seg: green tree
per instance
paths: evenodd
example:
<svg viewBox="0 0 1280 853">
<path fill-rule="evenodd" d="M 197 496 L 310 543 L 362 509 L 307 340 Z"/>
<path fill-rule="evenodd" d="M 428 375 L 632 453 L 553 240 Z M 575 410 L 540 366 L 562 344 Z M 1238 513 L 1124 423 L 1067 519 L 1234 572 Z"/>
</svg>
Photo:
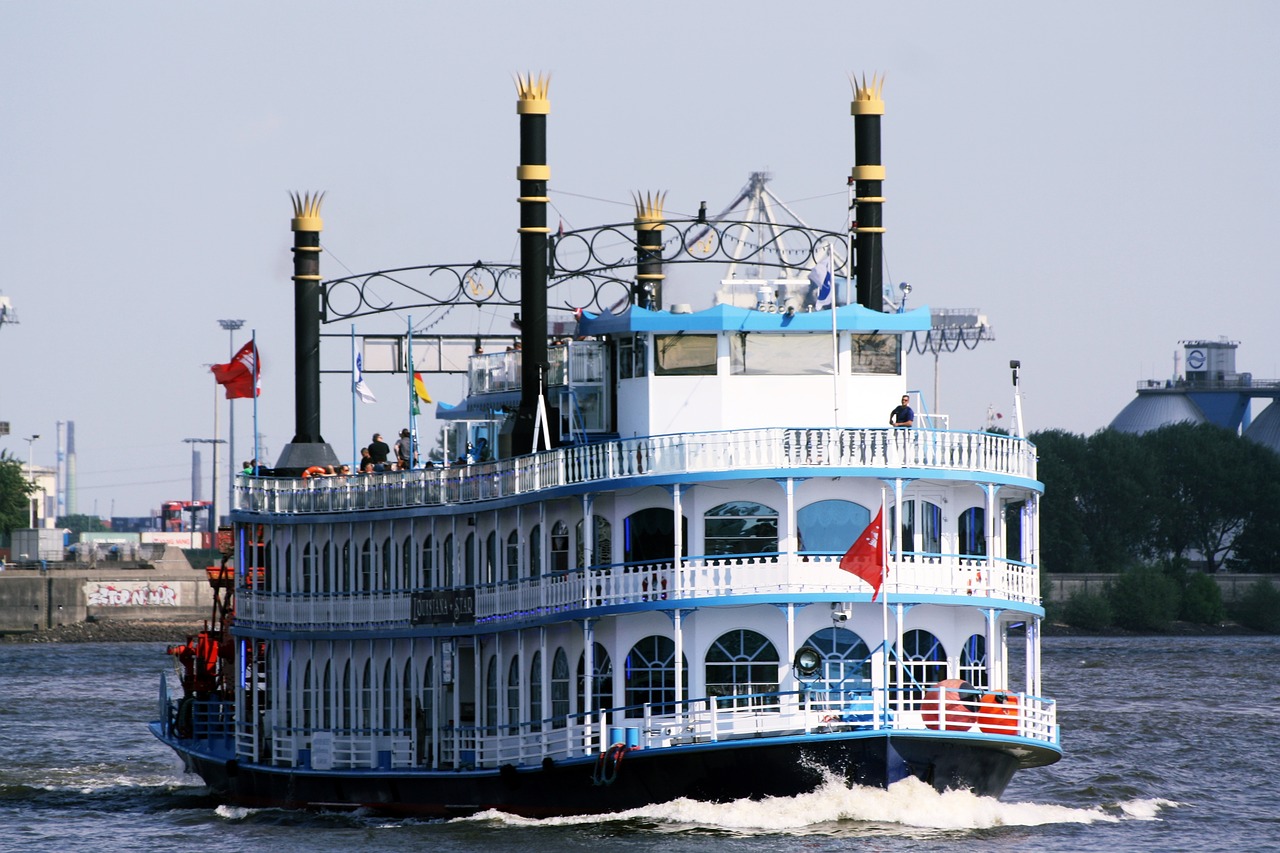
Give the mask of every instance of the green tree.
<svg viewBox="0 0 1280 853">
<path fill-rule="evenodd" d="M 1252 445 L 1230 432 L 1210 424 L 1191 425 L 1183 423 L 1164 427 L 1146 435 L 1160 464 L 1151 515 L 1156 520 L 1154 543 L 1161 551 L 1175 559 L 1186 557 L 1195 551 L 1204 562 L 1206 571 L 1215 573 L 1257 507 L 1255 495 L 1266 485 L 1258 481 L 1258 472 L 1253 465 Z"/>
<path fill-rule="evenodd" d="M 16 529 L 29 527 L 30 519 L 30 498 L 35 488 L 27 478 L 21 462 L 6 451 L 0 451 L 0 531 L 7 534 Z"/>
<path fill-rule="evenodd" d="M 1116 625 L 1130 630 L 1162 632 L 1168 629 L 1170 624 L 1179 614 L 1181 602 L 1178 582 L 1167 576 L 1159 567 L 1140 565 L 1131 568 L 1119 575 L 1109 588 L 1113 617 Z"/>
<path fill-rule="evenodd" d="M 1155 550 L 1150 522 L 1154 490 L 1157 486 L 1157 464 L 1150 445 L 1143 437 L 1104 428 L 1089 438 L 1087 461 L 1082 490 L 1085 528 L 1088 532 L 1089 558 L 1095 571 L 1116 572 L 1144 557 L 1151 556 Z"/>
<path fill-rule="evenodd" d="M 1070 573 L 1088 571 L 1088 544 L 1082 494 L 1081 477 L 1087 466 L 1087 441 L 1082 437 L 1059 429 L 1031 434 L 1030 438 L 1037 448 L 1039 478 L 1046 486 L 1041 505 L 1041 563 L 1046 571 Z"/>
<path fill-rule="evenodd" d="M 1280 513 L 1275 512 L 1280 503 L 1280 456 L 1270 449 L 1244 440 L 1251 481 L 1252 497 L 1243 529 L 1233 542 L 1232 552 L 1226 561 L 1232 570 L 1256 573 L 1280 573 Z"/>
</svg>

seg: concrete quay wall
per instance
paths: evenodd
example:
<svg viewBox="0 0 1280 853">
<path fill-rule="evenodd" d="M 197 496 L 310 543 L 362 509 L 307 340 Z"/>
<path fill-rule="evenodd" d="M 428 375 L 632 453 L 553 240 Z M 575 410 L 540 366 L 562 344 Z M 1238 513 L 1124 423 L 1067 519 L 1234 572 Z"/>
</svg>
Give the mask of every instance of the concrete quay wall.
<svg viewBox="0 0 1280 853">
<path fill-rule="evenodd" d="M 11 566 L 0 574 L 0 634 L 40 631 L 93 619 L 107 619 L 120 621 L 199 622 L 211 616 L 214 595 L 204 570 L 194 570 L 180 554 L 178 560 L 162 560 L 152 565 L 133 568 L 118 566 L 95 568 L 16 569 Z"/>
</svg>

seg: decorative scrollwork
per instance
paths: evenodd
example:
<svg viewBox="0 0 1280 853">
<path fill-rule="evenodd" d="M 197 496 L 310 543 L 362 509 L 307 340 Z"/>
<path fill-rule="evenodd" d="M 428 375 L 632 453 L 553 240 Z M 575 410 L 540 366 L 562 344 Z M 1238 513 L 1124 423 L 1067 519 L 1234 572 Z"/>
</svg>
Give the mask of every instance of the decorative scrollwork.
<svg viewBox="0 0 1280 853">
<path fill-rule="evenodd" d="M 329 280 L 322 285 L 323 322 L 328 323 L 389 312 L 460 305 L 520 306 L 520 268 L 518 264 L 477 262 L 466 264 L 423 265 L 370 272 Z M 717 263 L 758 267 L 762 278 L 801 277 L 828 256 L 834 271 L 847 266 L 848 235 L 791 225 L 741 221 L 665 220 L 659 249 L 644 248 L 649 259 L 660 259 L 663 265 Z M 566 232 L 548 238 L 548 309 L 598 311 L 614 309 L 630 300 L 640 248 L 632 222 Z"/>
</svg>

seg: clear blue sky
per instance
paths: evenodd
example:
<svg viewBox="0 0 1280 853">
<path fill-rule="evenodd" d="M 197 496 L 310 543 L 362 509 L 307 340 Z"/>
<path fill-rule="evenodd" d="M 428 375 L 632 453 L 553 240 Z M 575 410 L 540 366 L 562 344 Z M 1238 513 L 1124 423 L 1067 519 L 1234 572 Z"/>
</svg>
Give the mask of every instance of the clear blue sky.
<svg viewBox="0 0 1280 853">
<path fill-rule="evenodd" d="M 52 465 L 55 421 L 76 422 L 80 511 L 134 516 L 190 494 L 190 438 L 211 436 L 214 396 L 206 364 L 227 359 L 228 337 L 216 320 L 242 317 L 257 334 L 266 365 L 260 424 L 273 460 L 293 433 L 290 190 L 325 190 L 325 276 L 403 265 L 515 258 L 518 143 L 513 72 L 551 72 L 550 160 L 556 213 L 570 228 L 631 218 L 630 192 L 666 189 L 671 213 L 724 206 L 755 169 L 774 172 L 773 189 L 813 225 L 840 228 L 853 141 L 848 72 L 885 73 L 886 252 L 891 279 L 913 284 L 912 304 L 983 310 L 998 340 L 942 360 L 940 407 L 958 428 L 980 428 L 989 405 L 1010 413 L 1009 358 L 1022 360 L 1027 428 L 1093 433 L 1132 399 L 1136 380 L 1169 376 L 1179 339 L 1239 339 L 1238 367 L 1260 378 L 1280 377 L 1274 237 L 1280 204 L 1279 4 L 1267 2 L 877 3 L 614 3 L 56 2 L 0 3 L 0 291 L 12 299 L 21 324 L 0 328 L 0 413 L 14 431 L 0 446 L 26 459 L 24 436 L 39 432 L 35 462 Z M 346 381 L 324 380 L 324 436 L 343 454 L 351 443 Z M 399 378 L 371 377 L 382 403 L 362 411 L 361 427 L 391 432 L 401 424 Z M 476 311 L 451 317 L 455 332 L 489 332 L 493 319 Z M 910 385 L 932 390 L 933 359 L 912 359 Z M 238 456 L 249 441 L 249 405 L 237 409 Z M 438 384 L 437 398 L 456 399 L 461 387 Z"/>
</svg>

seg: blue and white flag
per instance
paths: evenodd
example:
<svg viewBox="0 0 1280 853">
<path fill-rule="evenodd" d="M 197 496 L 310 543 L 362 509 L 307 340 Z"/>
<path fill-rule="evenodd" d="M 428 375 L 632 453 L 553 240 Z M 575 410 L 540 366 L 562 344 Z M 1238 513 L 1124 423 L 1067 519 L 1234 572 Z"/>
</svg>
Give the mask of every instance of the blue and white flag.
<svg viewBox="0 0 1280 853">
<path fill-rule="evenodd" d="M 821 307 L 831 303 L 834 289 L 832 272 L 828 260 L 824 259 L 813 268 L 808 275 L 809 280 L 816 290 L 814 295 L 816 306 Z"/>
<path fill-rule="evenodd" d="M 363 379 L 362 370 L 362 356 L 357 353 L 355 364 L 355 368 L 353 378 L 353 392 L 363 403 L 377 403 L 375 395 Z"/>
</svg>

